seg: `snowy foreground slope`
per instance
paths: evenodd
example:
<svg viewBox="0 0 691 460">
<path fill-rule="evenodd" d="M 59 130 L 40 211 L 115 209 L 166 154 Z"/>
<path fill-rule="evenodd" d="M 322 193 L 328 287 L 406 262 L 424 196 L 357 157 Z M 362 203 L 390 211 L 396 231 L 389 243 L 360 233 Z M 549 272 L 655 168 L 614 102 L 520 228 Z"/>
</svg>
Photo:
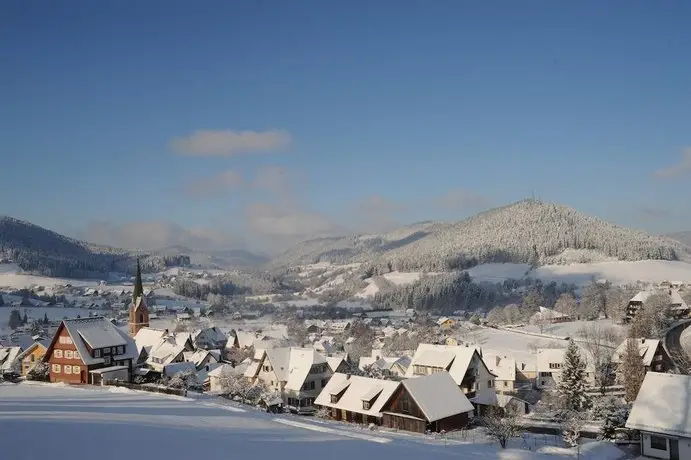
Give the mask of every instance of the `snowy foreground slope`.
<svg viewBox="0 0 691 460">
<path fill-rule="evenodd" d="M 327 458 L 331 460 L 350 460 L 354 458 L 405 459 L 479 458 L 509 460 L 539 460 L 572 458 L 570 451 L 556 448 L 554 454 L 543 454 L 517 449 L 500 450 L 496 445 L 449 442 L 446 447 L 443 442 L 421 436 L 371 432 L 287 415 L 278 416 L 216 404 L 213 400 L 197 400 L 119 390 L 73 388 L 55 385 L 0 384 L 0 425 L 2 429 L 2 457 L 15 460 L 46 458 L 58 460 L 80 457 L 94 457 L 100 460 L 203 459 L 245 458 L 255 460 L 280 458 L 286 460 L 312 458 Z M 595 443 L 592 455 L 584 458 L 604 458 L 601 454 L 614 446 Z"/>
</svg>

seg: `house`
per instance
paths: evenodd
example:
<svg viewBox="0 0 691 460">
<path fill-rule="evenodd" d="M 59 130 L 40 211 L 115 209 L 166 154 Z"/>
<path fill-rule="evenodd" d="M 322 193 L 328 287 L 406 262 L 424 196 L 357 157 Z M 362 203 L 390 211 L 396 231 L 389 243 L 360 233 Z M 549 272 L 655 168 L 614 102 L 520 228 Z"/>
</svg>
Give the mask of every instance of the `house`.
<svg viewBox="0 0 691 460">
<path fill-rule="evenodd" d="M 549 349 L 537 349 L 537 374 L 536 387 L 539 389 L 546 389 L 555 387 L 560 381 L 566 350 L 565 348 L 553 348 Z M 586 364 L 586 384 L 592 387 L 595 383 L 594 378 L 595 374 L 594 361 L 591 355 L 585 350 L 579 347 L 581 358 L 585 360 Z"/>
<path fill-rule="evenodd" d="M 573 320 L 568 315 L 549 308 L 540 306 L 538 311 L 530 318 L 530 322 L 533 323 L 540 322 L 549 324 L 567 322 Z"/>
<path fill-rule="evenodd" d="M 139 354 L 134 340 L 106 319 L 101 317 L 63 320 L 60 324 L 45 354 L 44 359 L 50 366 L 50 381 L 74 384 L 100 384 L 104 381 L 117 378 L 123 380 L 129 381 L 135 364 Z"/>
<path fill-rule="evenodd" d="M 685 375 L 648 372 L 645 377 L 626 423 L 627 428 L 641 431 L 641 452 L 644 456 L 661 459 L 678 460 L 691 459 L 691 388 L 691 376 Z"/>
<path fill-rule="evenodd" d="M 197 373 L 197 368 L 193 362 L 186 362 L 176 362 L 164 365 L 162 371 L 162 376 L 166 378 L 171 378 L 178 374 L 185 373 Z"/>
<path fill-rule="evenodd" d="M 496 405 L 495 380 L 496 376 L 490 372 L 482 357 L 478 348 L 465 346 L 453 346 L 426 344 L 419 344 L 405 375 L 408 378 L 424 376 L 442 372 L 448 372 L 456 384 L 463 392 L 476 406 L 478 414 L 482 414 L 487 406 Z"/>
<path fill-rule="evenodd" d="M 12 346 L 14 347 L 0 348 L 0 375 L 4 374 L 15 373 L 19 373 L 20 369 L 18 359 L 23 349 L 19 346 Z"/>
<path fill-rule="evenodd" d="M 456 322 L 455 320 L 447 317 L 441 317 L 436 321 L 437 327 L 438 325 L 440 329 L 444 330 L 449 329 L 455 326 Z"/>
<path fill-rule="evenodd" d="M 381 425 L 383 416 L 380 410 L 393 394 L 400 384 L 399 382 L 383 380 L 358 376 L 352 376 L 341 373 L 335 373 L 316 399 L 315 405 L 329 409 L 331 417 L 338 420 L 362 424 L 372 424 Z"/>
<path fill-rule="evenodd" d="M 26 376 L 30 370 L 34 367 L 36 363 L 42 360 L 47 350 L 48 345 L 45 340 L 37 340 L 24 350 L 20 354 L 17 358 L 20 363 L 20 373 L 22 376 Z"/>
<path fill-rule="evenodd" d="M 305 348 L 285 347 L 286 348 L 260 349 L 256 350 L 252 363 L 247 369 L 244 376 L 252 382 L 259 381 L 281 393 L 288 409 L 299 414 L 313 413 L 316 409 L 313 403 L 321 391 L 327 384 L 333 373 L 325 357 L 314 350 Z"/>
<path fill-rule="evenodd" d="M 638 347 L 639 352 L 646 370 L 646 372 L 665 372 L 673 367 L 672 362 L 665 350 L 661 341 L 656 339 L 634 338 Z M 623 363 L 628 341 L 628 338 L 620 344 L 615 351 L 612 358 L 612 362 L 618 366 Z"/>
<path fill-rule="evenodd" d="M 145 364 L 152 370 L 161 374 L 165 365 L 177 362 L 181 362 L 185 361 L 185 352 L 193 352 L 194 348 L 191 337 L 189 333 L 170 333 L 166 328 L 165 330 L 146 327 L 139 329 L 134 339 L 138 352 L 137 364 Z"/>
<path fill-rule="evenodd" d="M 192 339 L 195 347 L 206 350 L 217 349 L 221 349 L 225 347 L 228 341 L 228 337 L 216 326 L 194 331 L 192 334 Z"/>
<path fill-rule="evenodd" d="M 220 362 L 220 355 L 217 350 L 210 351 L 208 350 L 199 349 L 195 351 L 183 351 L 183 358 L 185 362 L 189 362 L 193 363 L 198 370 L 210 364 L 215 364 Z"/>
<path fill-rule="evenodd" d="M 383 370 L 388 371 L 392 374 L 402 378 L 404 378 L 411 361 L 411 358 L 407 356 L 401 357 L 384 357 L 376 356 L 374 357 L 361 357 L 358 364 L 359 369 L 364 371 L 365 367 L 371 366 Z"/>
<path fill-rule="evenodd" d="M 329 328 L 331 332 L 337 334 L 341 334 L 345 333 L 350 330 L 351 324 L 351 322 L 347 320 L 343 320 L 339 321 L 334 321 L 330 324 Z"/>
<path fill-rule="evenodd" d="M 327 362 L 332 373 L 342 372 L 341 373 L 346 371 L 348 367 L 348 356 L 347 355 L 343 356 L 326 357 Z"/>
<path fill-rule="evenodd" d="M 502 408 L 505 414 L 509 415 L 525 415 L 531 412 L 531 407 L 530 403 L 514 395 L 502 394 L 497 394 L 498 407 Z"/>
<path fill-rule="evenodd" d="M 483 360 L 492 374 L 496 375 L 495 384 L 496 391 L 500 393 L 512 392 L 517 389 L 516 380 L 516 363 L 515 359 L 509 358 L 505 355 L 494 355 L 484 354 Z"/>
<path fill-rule="evenodd" d="M 678 290 L 670 288 L 664 288 L 666 289 L 654 290 L 649 290 L 641 291 L 634 296 L 628 303 L 625 321 L 631 321 L 635 316 L 638 309 L 645 307 L 645 303 L 649 297 L 657 293 L 667 294 L 670 298 L 670 307 L 674 315 L 678 317 L 682 317 L 688 315 L 690 308 L 684 300 Z"/>
<path fill-rule="evenodd" d="M 408 431 L 422 433 L 429 431 L 436 432 L 457 430 L 467 427 L 474 408 L 448 372 L 439 372 L 422 377 L 403 380 L 386 403 L 381 408 L 383 426 Z"/>
</svg>

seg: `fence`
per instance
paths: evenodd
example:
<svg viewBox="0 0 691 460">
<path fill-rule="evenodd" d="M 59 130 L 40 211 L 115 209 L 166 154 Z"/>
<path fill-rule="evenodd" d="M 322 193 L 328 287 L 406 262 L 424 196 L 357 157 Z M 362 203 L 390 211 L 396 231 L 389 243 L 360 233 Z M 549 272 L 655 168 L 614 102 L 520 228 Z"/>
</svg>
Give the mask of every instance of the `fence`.
<svg viewBox="0 0 691 460">
<path fill-rule="evenodd" d="M 136 384 L 123 382 L 111 381 L 109 382 L 105 382 L 104 385 L 111 386 L 128 388 L 134 390 L 165 394 L 179 396 L 187 396 L 187 389 L 180 389 L 172 388 L 149 384 Z"/>
</svg>

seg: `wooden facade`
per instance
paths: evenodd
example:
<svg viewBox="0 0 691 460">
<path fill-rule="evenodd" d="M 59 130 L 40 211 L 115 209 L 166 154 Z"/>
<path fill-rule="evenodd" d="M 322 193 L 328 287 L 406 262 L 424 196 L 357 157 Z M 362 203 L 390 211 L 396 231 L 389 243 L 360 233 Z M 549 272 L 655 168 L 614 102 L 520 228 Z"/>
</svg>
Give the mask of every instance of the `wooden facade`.
<svg viewBox="0 0 691 460">
<path fill-rule="evenodd" d="M 20 374 L 23 376 L 26 376 L 30 370 L 34 367 L 37 362 L 42 360 L 47 350 L 46 346 L 36 341 L 23 355 L 21 362 L 21 370 Z"/>
<path fill-rule="evenodd" d="M 423 433 L 427 431 L 437 432 L 444 431 L 451 431 L 466 428 L 469 422 L 468 413 L 461 413 L 438 420 L 430 421 L 414 400 L 407 390 L 404 385 L 400 385 L 389 400 L 382 409 L 383 418 L 382 423 L 384 427 L 414 432 Z"/>
<path fill-rule="evenodd" d="M 88 383 L 88 367 L 83 361 L 71 337 L 63 323 L 61 323 L 46 354 L 47 360 L 50 367 L 50 383 L 63 382 L 73 384 L 84 384 Z"/>
</svg>

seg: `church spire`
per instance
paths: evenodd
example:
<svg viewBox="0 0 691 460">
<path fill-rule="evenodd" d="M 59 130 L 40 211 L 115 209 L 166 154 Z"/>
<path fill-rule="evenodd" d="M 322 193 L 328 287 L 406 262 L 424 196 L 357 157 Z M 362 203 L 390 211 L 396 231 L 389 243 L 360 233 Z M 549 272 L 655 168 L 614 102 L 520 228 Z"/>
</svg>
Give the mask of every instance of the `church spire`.
<svg viewBox="0 0 691 460">
<path fill-rule="evenodd" d="M 137 269 L 136 276 L 133 293 L 133 302 L 136 302 L 137 298 L 144 295 L 143 289 L 143 285 L 142 281 L 140 263 L 138 258 L 137 261 Z"/>
</svg>

